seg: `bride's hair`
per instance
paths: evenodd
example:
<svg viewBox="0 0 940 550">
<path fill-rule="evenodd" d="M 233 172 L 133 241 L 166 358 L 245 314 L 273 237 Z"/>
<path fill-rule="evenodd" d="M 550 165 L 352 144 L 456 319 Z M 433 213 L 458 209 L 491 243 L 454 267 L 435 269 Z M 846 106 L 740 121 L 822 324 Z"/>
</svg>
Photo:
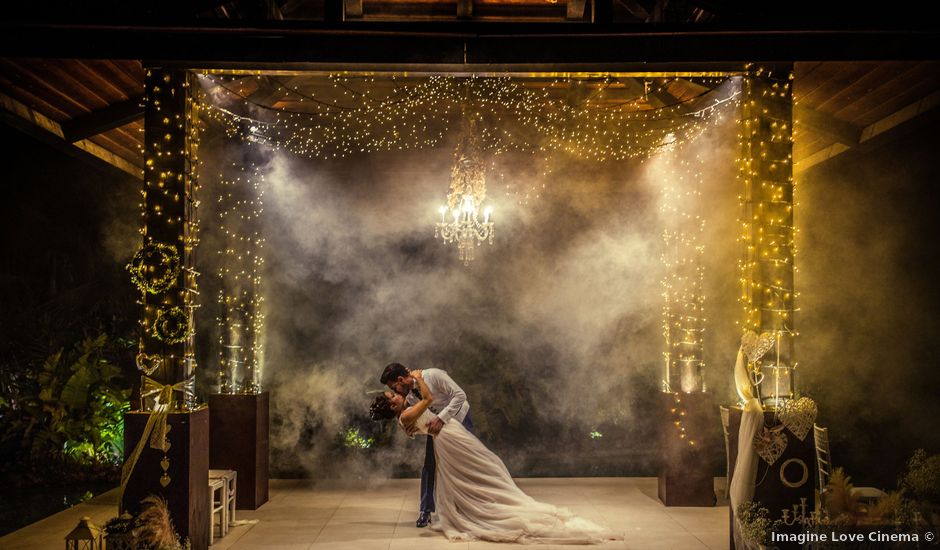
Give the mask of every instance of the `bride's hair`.
<svg viewBox="0 0 940 550">
<path fill-rule="evenodd" d="M 396 417 L 396 413 L 392 407 L 392 401 L 383 393 L 375 397 L 370 407 L 370 417 L 374 420 L 381 420 L 390 419 Z"/>
</svg>

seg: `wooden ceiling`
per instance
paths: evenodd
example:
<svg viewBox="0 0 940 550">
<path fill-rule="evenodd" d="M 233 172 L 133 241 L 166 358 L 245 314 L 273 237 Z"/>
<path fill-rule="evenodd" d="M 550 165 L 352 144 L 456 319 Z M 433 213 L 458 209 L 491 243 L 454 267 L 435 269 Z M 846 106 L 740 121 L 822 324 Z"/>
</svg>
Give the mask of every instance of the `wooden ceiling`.
<svg viewBox="0 0 940 550">
<path fill-rule="evenodd" d="M 117 60 L 33 59 L 8 59 L 0 59 L 0 109 L 6 122 L 17 122 L 20 128 L 33 128 L 65 144 L 71 144 L 139 178 L 142 169 L 143 113 L 142 104 L 144 69 L 139 61 Z M 912 121 L 936 107 L 940 101 L 940 61 L 900 61 L 896 62 L 796 62 L 794 82 L 796 130 L 794 157 L 798 172 L 872 140 Z M 282 91 L 283 85 L 305 89 L 328 82 L 322 75 L 257 75 L 227 81 L 226 87 L 238 94 L 274 107 L 290 107 L 291 97 Z M 649 104 L 637 108 L 655 108 L 687 99 L 707 88 L 692 78 L 643 77 L 619 76 L 611 81 L 599 78 L 614 96 L 635 97 L 645 81 L 662 90 L 650 95 Z M 544 86 L 554 79 L 528 78 L 533 85 Z M 572 93 L 566 85 L 558 93 Z"/>
</svg>

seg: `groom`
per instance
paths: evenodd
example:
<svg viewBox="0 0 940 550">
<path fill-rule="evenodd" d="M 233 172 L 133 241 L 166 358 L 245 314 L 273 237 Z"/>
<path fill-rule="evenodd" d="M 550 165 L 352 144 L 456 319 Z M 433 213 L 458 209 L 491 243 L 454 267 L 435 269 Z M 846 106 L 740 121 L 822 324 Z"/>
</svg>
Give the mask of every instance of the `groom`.
<svg viewBox="0 0 940 550">
<path fill-rule="evenodd" d="M 429 409 L 437 415 L 427 426 L 429 434 L 437 435 L 446 422 L 453 419 L 461 423 L 473 434 L 473 428 L 465 393 L 444 370 L 433 368 L 423 370 L 424 380 L 434 399 Z M 430 521 L 430 514 L 435 511 L 434 493 L 436 465 L 434 453 L 433 437 L 427 437 L 425 460 L 422 470 L 420 512 L 415 526 L 420 528 L 427 526 Z M 392 390 L 405 397 L 408 404 L 412 405 L 420 400 L 420 393 L 416 382 L 409 370 L 399 363 L 392 363 L 386 366 L 380 380 Z"/>
</svg>

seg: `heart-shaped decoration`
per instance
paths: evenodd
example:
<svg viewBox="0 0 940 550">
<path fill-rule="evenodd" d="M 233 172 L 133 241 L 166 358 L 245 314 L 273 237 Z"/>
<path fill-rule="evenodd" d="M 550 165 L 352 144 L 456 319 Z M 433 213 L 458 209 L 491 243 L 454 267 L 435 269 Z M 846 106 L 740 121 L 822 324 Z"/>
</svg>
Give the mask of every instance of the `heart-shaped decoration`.
<svg viewBox="0 0 940 550">
<path fill-rule="evenodd" d="M 165 473 L 161 476 L 160 481 L 160 483 L 164 488 L 168 486 L 171 481 L 171 478 Z"/>
<path fill-rule="evenodd" d="M 136 355 L 135 360 L 137 368 L 149 376 L 159 368 L 162 364 L 163 358 L 159 355 L 152 355 L 141 352 Z"/>
<path fill-rule="evenodd" d="M 160 464 L 161 468 L 165 471 L 167 471 L 169 467 L 170 463 L 169 462 L 168 457 L 164 456 L 161 461 Z"/>
<path fill-rule="evenodd" d="M 759 371 L 752 370 L 748 372 L 749 381 L 755 386 L 760 385 L 764 378 L 764 374 Z"/>
<path fill-rule="evenodd" d="M 773 332 L 762 332 L 759 336 L 753 331 L 748 330 L 742 337 L 741 347 L 749 362 L 753 363 L 761 359 L 775 344 L 775 336 Z"/>
<path fill-rule="evenodd" d="M 753 441 L 754 449 L 758 454 L 768 465 L 772 465 L 782 455 L 788 444 L 788 440 L 786 436 L 783 432 L 783 425 L 779 425 L 772 428 L 764 427 L 762 431 L 756 435 Z"/>
<path fill-rule="evenodd" d="M 806 436 L 812 428 L 817 416 L 818 410 L 817 405 L 814 400 L 808 397 L 802 397 L 798 399 L 785 401 L 778 411 L 778 415 L 783 425 L 801 441 L 805 440 Z"/>
</svg>

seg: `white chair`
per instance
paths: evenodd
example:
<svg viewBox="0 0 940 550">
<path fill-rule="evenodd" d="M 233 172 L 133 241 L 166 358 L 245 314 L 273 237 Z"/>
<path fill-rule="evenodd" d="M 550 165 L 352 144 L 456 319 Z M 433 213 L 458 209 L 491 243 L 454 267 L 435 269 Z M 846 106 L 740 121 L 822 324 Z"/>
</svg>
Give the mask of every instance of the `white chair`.
<svg viewBox="0 0 940 550">
<path fill-rule="evenodd" d="M 816 454 L 818 470 L 818 479 L 820 495 L 823 495 L 832 473 L 832 462 L 829 444 L 828 429 L 814 424 L 814 430 Z M 884 491 L 873 487 L 853 487 L 851 494 L 859 500 L 864 502 L 869 505 L 878 500 L 888 496 Z"/>
<path fill-rule="evenodd" d="M 227 509 L 225 498 L 225 484 L 224 480 L 220 478 L 213 479 L 209 478 L 208 483 L 210 494 L 210 519 L 209 544 L 213 545 L 215 534 L 216 519 L 218 516 L 219 534 L 220 539 L 226 535 L 228 526 Z"/>
<path fill-rule="evenodd" d="M 730 411 L 728 406 L 720 405 L 719 407 L 724 437 L 726 456 L 726 474 L 725 499 L 730 499 L 730 481 L 731 475 L 730 452 L 730 444 L 729 419 Z"/>
<path fill-rule="evenodd" d="M 225 501 L 227 521 L 227 526 L 226 531 L 235 524 L 236 497 L 237 483 L 237 471 L 233 470 L 209 470 L 209 479 L 221 479 L 225 485 Z"/>
</svg>

